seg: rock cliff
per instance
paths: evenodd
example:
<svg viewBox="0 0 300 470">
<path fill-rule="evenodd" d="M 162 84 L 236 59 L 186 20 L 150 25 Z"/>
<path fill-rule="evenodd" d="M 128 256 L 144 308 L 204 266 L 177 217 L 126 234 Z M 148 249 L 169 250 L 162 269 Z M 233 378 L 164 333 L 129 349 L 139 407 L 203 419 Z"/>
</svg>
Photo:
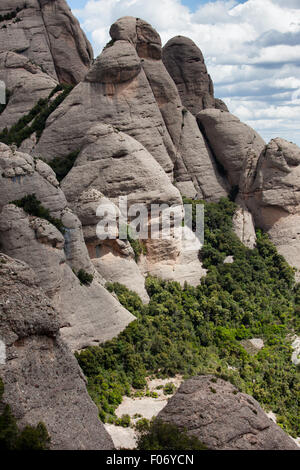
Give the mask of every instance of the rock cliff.
<svg viewBox="0 0 300 470">
<path fill-rule="evenodd" d="M 35 160 L 28 155 L 11 149 L 4 144 L 0 144 L 1 189 L 0 238 L 2 252 L 28 263 L 38 276 L 39 285 L 53 301 L 60 314 L 62 336 L 70 347 L 74 350 L 111 339 L 123 329 L 134 317 L 120 305 L 116 299 L 103 287 L 104 280 L 97 273 L 90 259 L 83 237 L 81 223 L 75 214 L 68 208 L 65 196 L 59 187 L 54 173 L 48 165 L 40 160 Z M 54 226 L 46 220 L 28 215 L 20 208 L 8 203 L 18 200 L 29 194 L 35 194 L 37 198 L 53 217 L 61 221 L 63 228 L 63 234 Z M 89 287 L 82 285 L 76 275 L 81 269 L 95 276 Z"/>
<path fill-rule="evenodd" d="M 285 257 L 289 264 L 300 270 L 300 257 L 299 253 L 300 243 L 299 177 L 300 173 L 300 148 L 292 143 L 280 138 L 272 139 L 263 151 L 254 165 L 252 155 L 245 159 L 240 188 L 240 200 L 245 203 L 253 215 L 256 225 L 269 233 L 272 240 L 277 247 L 279 252 Z M 295 278 L 300 279 L 298 272 Z"/>
<path fill-rule="evenodd" d="M 278 137 L 266 144 L 258 133 L 229 112 L 225 103 L 215 97 L 212 81 L 199 48 L 188 38 L 175 36 L 163 47 L 158 32 L 146 21 L 133 17 L 122 17 L 110 27 L 111 40 L 94 62 L 90 44 L 64 0 L 2 0 L 0 8 L 0 78 L 6 85 L 8 103 L 0 108 L 0 208 L 0 294 L 0 338 L 6 343 L 8 362 L 0 368 L 5 384 L 5 400 L 11 404 L 20 425 L 35 424 L 42 416 L 52 437 L 52 447 L 56 449 L 110 449 L 113 445 L 97 418 L 97 411 L 87 395 L 83 378 L 71 352 L 112 339 L 135 319 L 104 286 L 107 281 L 118 282 L 138 293 L 144 303 L 150 302 L 144 281 L 147 274 L 197 286 L 206 272 L 199 258 L 199 240 L 193 250 L 181 234 L 191 235 L 187 226 L 175 231 L 173 222 L 177 213 L 183 215 L 183 196 L 215 202 L 224 196 L 234 198 L 238 206 L 233 219 L 233 228 L 240 240 L 252 250 L 256 243 L 255 227 L 268 232 L 280 252 L 293 267 L 300 269 L 300 213 L 299 186 L 300 148 Z M 293 442 L 269 420 L 255 400 L 239 392 L 227 382 L 199 376 L 186 382 L 161 413 L 162 418 L 187 428 L 213 449 L 294 449 Z M 136 246 L 132 240 L 122 240 L 117 229 L 115 239 L 100 240 L 98 232 L 99 209 L 109 207 L 119 220 L 123 213 L 118 206 L 120 197 L 126 197 L 129 209 L 142 202 L 149 211 L 152 204 L 172 205 L 174 211 L 169 239 L 145 239 Z M 44 209 L 41 216 L 31 212 L 19 200 L 32 195 Z M 47 98 L 47 108 L 34 115 L 40 125 L 39 132 L 26 133 L 33 119 L 32 110 Z M 63 99 L 52 106 L 53 100 L 66 89 Z M 59 164 L 62 175 L 58 182 L 54 170 Z M 13 125 L 13 140 L 6 140 L 7 134 Z M 235 259 L 228 255 L 224 263 L 232 263 Z M 71 163 L 68 156 L 75 155 Z M 85 281 L 79 275 L 82 270 Z"/>
<path fill-rule="evenodd" d="M 86 391 L 85 380 L 76 360 L 60 337 L 59 332 L 59 315 L 53 307 L 50 300 L 38 286 L 37 279 L 33 271 L 25 263 L 0 254 L 0 337 L 6 346 L 6 363 L 0 365 L 0 374 L 5 386 L 4 402 L 9 404 L 21 428 L 27 425 L 35 425 L 42 420 L 45 424 L 51 439 L 51 448 L 56 450 L 87 449 L 101 450 L 113 448 L 113 442 L 98 418 L 98 410 Z"/>
<path fill-rule="evenodd" d="M 0 8 L 0 14 L 4 17 L 9 14 L 13 18 L 3 21 L 0 30 L 0 52 L 9 51 L 21 54 L 40 67 L 54 79 L 66 83 L 77 83 L 83 79 L 89 68 L 93 55 L 92 48 L 85 35 L 81 29 L 77 20 L 72 14 L 65 0 L 10 0 L 2 0 Z"/>
<path fill-rule="evenodd" d="M 183 105 L 195 116 L 204 109 L 209 108 L 216 108 L 228 111 L 226 104 L 219 99 L 214 99 L 214 88 L 212 80 L 207 70 L 202 52 L 191 39 L 181 36 L 176 36 L 168 41 L 163 49 L 163 61 L 166 68 L 177 87 Z"/>
<path fill-rule="evenodd" d="M 6 85 L 8 94 L 7 99 L 7 104 L 4 110 L 0 115 L 0 129 L 9 128 L 32 109 L 40 99 L 45 99 L 55 87 L 57 85 L 57 81 L 46 73 L 37 65 L 32 62 L 25 56 L 11 52 L 0 52 L 0 78 Z"/>
</svg>

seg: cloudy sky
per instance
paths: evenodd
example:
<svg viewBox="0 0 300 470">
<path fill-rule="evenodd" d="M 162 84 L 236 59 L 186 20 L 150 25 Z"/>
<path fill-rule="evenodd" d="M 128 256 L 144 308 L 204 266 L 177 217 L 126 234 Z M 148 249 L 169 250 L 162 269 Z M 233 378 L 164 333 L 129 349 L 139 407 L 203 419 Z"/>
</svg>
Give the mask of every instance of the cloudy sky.
<svg viewBox="0 0 300 470">
<path fill-rule="evenodd" d="M 167 40 L 176 35 L 183 35 L 192 38 L 203 52 L 209 72 L 213 79 L 215 87 L 215 96 L 224 99 L 232 113 L 257 130 L 267 141 L 277 136 L 283 137 L 300 145 L 300 0 L 71 0 L 67 0 L 93 45 L 95 56 L 99 54 L 110 38 L 108 32 L 110 25 L 119 17 L 127 15 L 143 18 L 154 26 L 160 34 L 164 45 Z"/>
</svg>

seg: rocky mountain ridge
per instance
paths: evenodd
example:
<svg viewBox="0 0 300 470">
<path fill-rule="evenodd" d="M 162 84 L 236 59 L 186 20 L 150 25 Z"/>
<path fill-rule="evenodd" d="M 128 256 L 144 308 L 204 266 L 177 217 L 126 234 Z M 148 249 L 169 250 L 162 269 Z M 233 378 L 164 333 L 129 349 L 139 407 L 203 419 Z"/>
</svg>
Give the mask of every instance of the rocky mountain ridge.
<svg viewBox="0 0 300 470">
<path fill-rule="evenodd" d="M 33 385 L 36 380 L 35 374 L 23 376 L 22 368 L 29 368 L 28 361 L 35 367 L 43 389 L 49 387 L 40 369 L 49 355 L 56 369 L 56 376 L 77 384 L 75 390 L 56 384 L 61 395 L 71 394 L 71 403 L 82 403 L 86 414 L 78 410 L 81 424 L 91 419 L 94 427 L 89 429 L 82 442 L 74 441 L 71 434 L 63 441 L 64 429 L 57 431 L 54 417 L 47 416 L 46 402 L 53 400 L 46 393 L 40 396 L 38 405 L 53 438 L 53 448 L 111 448 L 112 443 L 97 420 L 97 411 L 87 397 L 76 363 L 68 370 L 62 362 L 68 362 L 72 351 L 99 344 L 116 337 L 135 317 L 104 287 L 107 281 L 120 282 L 139 294 L 145 304 L 150 300 L 144 286 L 146 274 L 197 286 L 206 272 L 196 251 L 187 251 L 183 241 L 174 237 L 168 240 L 145 240 L 137 257 L 129 241 L 99 239 L 95 230 L 99 221 L 96 212 L 100 204 L 117 204 L 120 196 L 127 196 L 128 204 L 143 203 L 149 208 L 153 203 L 173 205 L 183 211 L 182 196 L 213 201 L 234 194 L 239 207 L 234 218 L 234 228 L 241 241 L 252 249 L 255 245 L 255 226 L 265 230 L 286 260 L 296 269 L 300 268 L 299 246 L 300 227 L 298 185 L 300 149 L 295 145 L 277 137 L 268 144 L 252 129 L 230 113 L 225 103 L 215 98 L 212 81 L 207 72 L 202 53 L 190 39 L 178 36 L 172 39 L 162 48 L 160 36 L 145 20 L 126 16 L 115 22 L 110 29 L 111 40 L 94 62 L 90 44 L 64 0 L 28 0 L 24 4 L 15 0 L 1 2 L 0 13 L 4 19 L 8 12 L 13 16 L 0 22 L 0 76 L 9 92 L 6 106 L 0 115 L 0 130 L 3 140 L 14 124 L 17 133 L 25 129 L 21 119 L 40 101 L 63 92 L 57 85 L 75 85 L 49 114 L 40 133 L 21 136 L 19 148 L 0 143 L 0 239 L 4 270 L 3 281 L 16 270 L 33 270 L 38 279 L 23 280 L 29 296 L 37 287 L 43 297 L 42 306 L 49 299 L 55 322 L 41 316 L 36 334 L 34 320 L 28 331 L 19 337 L 7 316 L 6 303 L 8 295 L 4 283 L 1 294 L 3 322 L 2 339 L 13 352 L 20 346 L 19 355 L 2 368 L 5 384 L 12 396 L 11 402 L 21 424 L 35 424 L 31 411 L 35 406 L 27 397 L 22 411 L 17 405 L 20 398 L 11 385 L 18 377 Z M 50 221 L 31 214 L 11 203 L 33 194 L 52 217 Z M 51 166 L 58 159 L 64 162 L 73 151 L 77 156 L 74 164 L 59 183 Z M 20 310 L 19 297 L 9 304 L 13 319 Z M 89 285 L 85 285 L 77 278 L 80 270 L 93 278 Z M 90 439 L 89 432 L 97 434 L 100 440 Z M 57 219 L 62 227 L 61 232 L 52 221 Z M 34 352 L 27 357 L 31 342 Z M 38 299 L 33 298 L 34 307 L 38 309 Z M 5 265 L 15 267 L 5 272 Z M 61 363 L 57 357 L 63 350 Z M 74 426 L 73 434 L 80 431 Z M 61 405 L 55 402 L 58 411 Z"/>
</svg>

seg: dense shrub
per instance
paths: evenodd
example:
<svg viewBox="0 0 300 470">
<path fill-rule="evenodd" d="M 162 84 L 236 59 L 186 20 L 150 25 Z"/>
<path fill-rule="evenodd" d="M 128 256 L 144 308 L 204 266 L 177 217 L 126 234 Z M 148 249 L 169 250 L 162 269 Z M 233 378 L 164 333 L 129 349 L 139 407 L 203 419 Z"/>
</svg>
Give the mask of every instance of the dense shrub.
<svg viewBox="0 0 300 470">
<path fill-rule="evenodd" d="M 179 373 L 186 377 L 202 374 L 212 374 L 230 381 L 240 389 L 256 398 L 265 408 L 272 409 L 279 417 L 279 424 L 295 436 L 300 434 L 299 411 L 299 371 L 291 361 L 291 347 L 286 335 L 299 332 L 300 290 L 299 285 L 295 285 L 293 271 L 279 254 L 266 235 L 258 231 L 257 247 L 252 250 L 246 248 L 232 231 L 232 217 L 236 209 L 234 202 L 223 199 L 218 203 L 205 203 L 205 244 L 200 254 L 208 273 L 197 287 L 164 281 L 151 277 L 146 278 L 146 288 L 150 298 L 149 304 L 144 306 L 138 295 L 117 283 L 108 283 L 107 288 L 118 296 L 120 303 L 137 318 L 116 338 L 102 346 L 89 348 L 76 355 L 79 362 L 88 379 L 88 390 L 96 403 L 103 420 L 111 419 L 115 409 L 122 400 L 122 395 L 129 395 L 131 387 L 144 386 L 146 376 L 169 377 Z M 262 337 L 266 346 L 254 356 L 249 355 L 239 342 L 245 338 Z M 235 258 L 233 264 L 224 264 L 223 260 L 230 254 Z M 188 201 L 195 206 L 200 201 Z"/>
<path fill-rule="evenodd" d="M 137 450 L 205 450 L 208 448 L 194 436 L 189 436 L 184 429 L 182 431 L 175 425 L 163 422 L 159 419 L 155 419 L 148 424 L 144 421 L 142 426 L 138 426 L 139 435 L 137 445 Z"/>
<path fill-rule="evenodd" d="M 173 394 L 176 389 L 175 385 L 171 382 L 169 382 L 163 387 L 163 391 L 165 395 L 169 395 Z"/>
<path fill-rule="evenodd" d="M 60 219 L 54 218 L 50 215 L 50 211 L 46 208 L 42 206 L 41 202 L 37 199 L 35 194 L 31 194 L 23 197 L 22 199 L 10 202 L 18 207 L 23 208 L 24 211 L 30 215 L 45 219 L 53 225 L 62 233 L 64 233 L 64 227 Z"/>
<path fill-rule="evenodd" d="M 38 423 L 36 427 L 32 426 L 25 426 L 22 431 L 19 431 L 16 420 L 11 411 L 9 405 L 4 405 L 1 402 L 3 394 L 4 388 L 2 379 L 0 377 L 0 405 L 3 410 L 0 414 L 0 450 L 46 450 L 49 448 L 50 440 L 46 427 L 42 422 Z"/>
<path fill-rule="evenodd" d="M 47 99 L 40 99 L 34 107 L 14 125 L 8 130 L 6 127 L 0 134 L 0 141 L 8 145 L 15 144 L 19 147 L 24 140 L 31 136 L 35 131 L 38 141 L 44 129 L 49 115 L 61 104 L 71 91 L 73 87 L 72 85 L 60 85 L 54 88 Z M 53 95 L 61 86 L 63 90 L 52 102 L 51 99 Z"/>
</svg>

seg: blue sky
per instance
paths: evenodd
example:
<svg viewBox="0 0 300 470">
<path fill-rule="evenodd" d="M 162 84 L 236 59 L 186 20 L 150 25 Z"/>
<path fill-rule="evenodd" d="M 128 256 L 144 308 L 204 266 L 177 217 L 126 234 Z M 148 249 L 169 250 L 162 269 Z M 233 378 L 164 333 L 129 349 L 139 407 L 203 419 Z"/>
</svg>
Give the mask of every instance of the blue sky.
<svg viewBox="0 0 300 470">
<path fill-rule="evenodd" d="M 154 26 L 160 34 L 163 42 L 178 34 L 191 37 L 203 52 L 208 70 L 213 79 L 215 87 L 215 96 L 224 99 L 232 113 L 257 130 L 267 142 L 278 135 L 300 145 L 300 0 L 150 0 L 84 0 L 67 0 L 91 42 L 97 56 L 110 38 L 108 33 L 110 25 L 119 17 L 129 15 L 143 18 Z"/>
</svg>

